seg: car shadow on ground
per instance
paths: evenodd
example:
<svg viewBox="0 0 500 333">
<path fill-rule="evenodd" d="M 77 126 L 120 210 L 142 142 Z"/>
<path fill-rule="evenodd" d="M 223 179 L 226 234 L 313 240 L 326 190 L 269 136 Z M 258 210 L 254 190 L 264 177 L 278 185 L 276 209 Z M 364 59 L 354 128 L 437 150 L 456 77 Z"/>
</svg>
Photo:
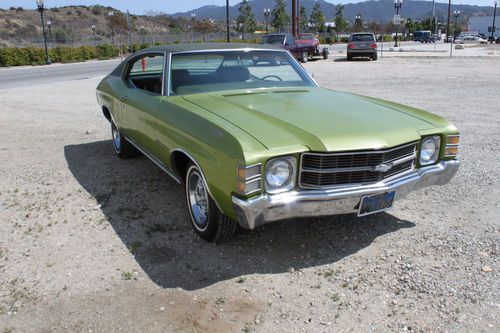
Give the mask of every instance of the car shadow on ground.
<svg viewBox="0 0 500 333">
<path fill-rule="evenodd" d="M 171 288 L 178 287 L 189 290 L 199 289 L 215 283 L 249 274 L 261 274 L 278 273 L 333 263 L 369 246 L 377 237 L 405 228 L 413 227 L 414 223 L 400 220 L 389 214 L 383 213 L 359 219 L 352 215 L 314 219 L 296 219 L 265 225 L 253 231 L 242 232 L 229 242 L 219 245 L 211 244 L 201 240 L 192 232 L 188 220 L 182 187 L 142 155 L 128 160 L 121 160 L 113 154 L 111 140 L 66 146 L 64 152 L 70 170 L 82 187 L 100 203 L 103 212 L 116 233 L 132 253 L 146 274 L 159 286 Z"/>
</svg>

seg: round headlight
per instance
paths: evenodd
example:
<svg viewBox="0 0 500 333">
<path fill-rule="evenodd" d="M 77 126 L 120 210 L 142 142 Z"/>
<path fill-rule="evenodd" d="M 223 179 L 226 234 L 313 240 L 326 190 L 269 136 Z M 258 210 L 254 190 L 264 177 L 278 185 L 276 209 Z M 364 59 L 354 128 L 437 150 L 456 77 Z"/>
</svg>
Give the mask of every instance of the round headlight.
<svg viewBox="0 0 500 333">
<path fill-rule="evenodd" d="M 290 182 L 293 173 L 293 169 L 289 161 L 284 159 L 276 159 L 268 162 L 266 169 L 266 176 L 265 176 L 267 184 L 271 186 L 272 188 L 276 188 L 281 187 L 286 185 Z"/>
<path fill-rule="evenodd" d="M 425 138 L 422 143 L 420 151 L 420 164 L 422 165 L 426 165 L 434 163 L 437 159 L 439 151 L 440 144 L 440 140 L 439 136 L 433 136 L 431 137 Z"/>
</svg>

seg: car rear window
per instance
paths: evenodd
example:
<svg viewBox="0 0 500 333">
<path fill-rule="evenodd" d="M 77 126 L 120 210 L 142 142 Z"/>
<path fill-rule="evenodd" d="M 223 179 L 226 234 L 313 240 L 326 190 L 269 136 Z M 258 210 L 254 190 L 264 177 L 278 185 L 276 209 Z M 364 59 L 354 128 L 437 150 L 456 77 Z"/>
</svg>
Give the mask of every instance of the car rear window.
<svg viewBox="0 0 500 333">
<path fill-rule="evenodd" d="M 373 35 L 371 34 L 357 34 L 351 36 L 351 41 L 356 42 L 371 42 L 375 41 L 375 39 Z"/>
</svg>

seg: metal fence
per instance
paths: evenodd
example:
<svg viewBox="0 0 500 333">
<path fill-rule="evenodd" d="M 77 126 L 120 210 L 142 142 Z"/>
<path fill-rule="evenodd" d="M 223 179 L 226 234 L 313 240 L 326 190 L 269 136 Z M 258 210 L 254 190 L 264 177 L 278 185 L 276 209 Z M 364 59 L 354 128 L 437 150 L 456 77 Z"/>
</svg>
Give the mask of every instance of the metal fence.
<svg viewBox="0 0 500 333">
<path fill-rule="evenodd" d="M 84 46 L 94 46 L 106 44 L 121 45 L 126 45 L 130 43 L 135 44 L 162 44 L 204 42 L 221 42 L 226 41 L 226 33 L 202 33 L 194 32 L 182 34 L 164 34 L 154 35 L 133 33 L 129 38 L 129 35 L 103 36 L 98 35 L 94 37 L 93 35 L 72 39 L 67 38 L 63 40 L 58 40 L 52 35 L 47 35 L 47 43 L 49 48 L 60 46 L 71 46 L 75 47 Z M 44 41 L 42 37 L 29 40 L 0 40 L 0 45 L 15 47 L 44 47 Z M 245 33 L 244 35 L 237 33 L 231 33 L 231 41 L 254 41 L 261 38 L 262 34 Z"/>
</svg>

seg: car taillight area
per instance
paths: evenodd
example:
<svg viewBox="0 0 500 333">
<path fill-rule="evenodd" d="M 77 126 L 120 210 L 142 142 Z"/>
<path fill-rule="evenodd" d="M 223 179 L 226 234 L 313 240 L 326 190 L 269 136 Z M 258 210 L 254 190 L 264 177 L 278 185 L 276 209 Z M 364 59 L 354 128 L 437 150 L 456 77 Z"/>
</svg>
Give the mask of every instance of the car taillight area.
<svg viewBox="0 0 500 333">
<path fill-rule="evenodd" d="M 357 46 L 353 43 L 349 43 L 348 45 L 348 49 L 353 49 Z"/>
<path fill-rule="evenodd" d="M 376 43 L 372 43 L 370 46 L 371 48 L 376 49 L 377 48 L 377 44 Z"/>
</svg>

